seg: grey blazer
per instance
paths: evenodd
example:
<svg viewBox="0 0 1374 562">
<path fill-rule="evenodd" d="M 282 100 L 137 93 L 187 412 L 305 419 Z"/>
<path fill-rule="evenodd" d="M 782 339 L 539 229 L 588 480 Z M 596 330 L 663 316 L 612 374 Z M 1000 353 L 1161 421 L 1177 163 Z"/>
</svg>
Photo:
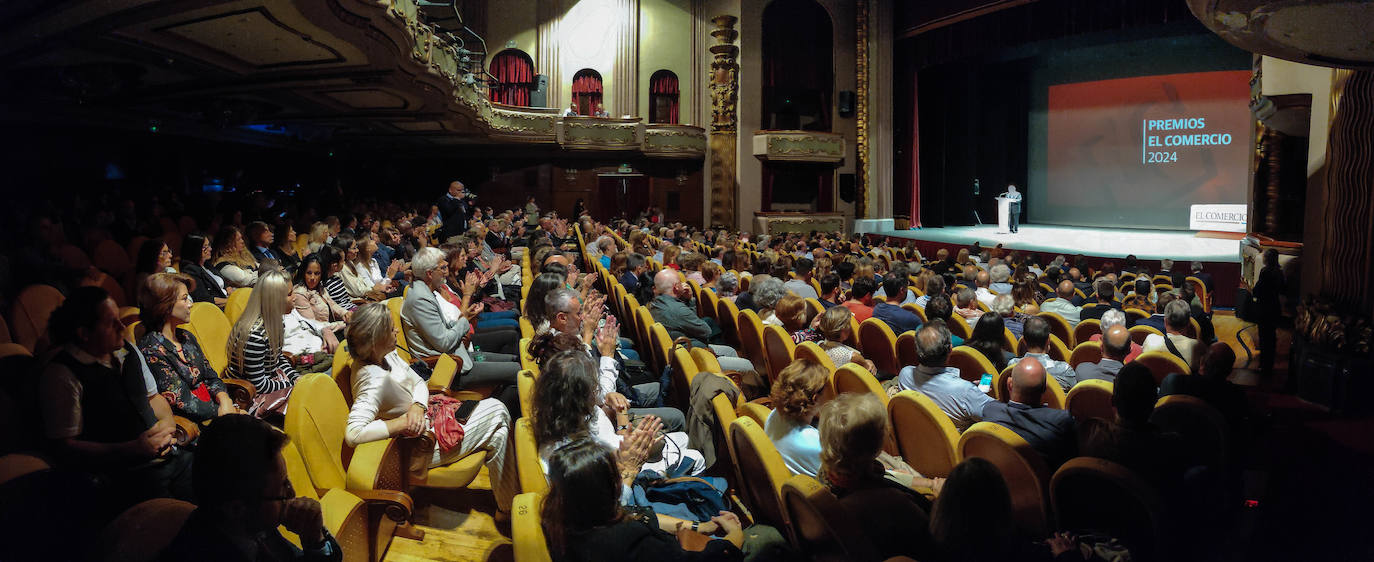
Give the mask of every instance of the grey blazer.
<svg viewBox="0 0 1374 562">
<path fill-rule="evenodd" d="M 470 325 L 465 317 L 461 317 L 454 323 L 447 322 L 442 315 L 436 295 L 424 282 L 412 283 L 404 299 L 400 315 L 403 333 L 411 354 L 417 358 L 446 354 L 453 354 L 461 359 L 464 373 L 471 369 L 473 362 L 466 345 L 461 344 L 463 337 L 467 335 Z"/>
</svg>

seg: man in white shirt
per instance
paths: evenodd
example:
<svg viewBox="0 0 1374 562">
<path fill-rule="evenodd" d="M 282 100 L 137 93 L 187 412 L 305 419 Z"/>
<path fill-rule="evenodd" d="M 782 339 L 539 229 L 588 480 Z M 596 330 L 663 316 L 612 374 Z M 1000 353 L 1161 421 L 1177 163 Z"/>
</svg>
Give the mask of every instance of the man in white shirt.
<svg viewBox="0 0 1374 562">
<path fill-rule="evenodd" d="M 1079 323 L 1082 307 L 1072 304 L 1072 299 L 1075 293 L 1073 282 L 1066 279 L 1059 283 L 1056 290 L 1056 299 L 1047 300 L 1039 306 L 1042 311 L 1055 313 L 1067 320 L 1071 326 L 1075 326 Z"/>
<path fill-rule="evenodd" d="M 991 280 L 988 271 L 978 271 L 975 275 L 974 280 L 976 287 L 975 295 L 978 301 L 982 302 L 986 306 L 991 307 L 992 301 L 997 295 L 993 293 L 989 290 Z"/>
<path fill-rule="evenodd" d="M 925 324 L 917 333 L 916 340 L 919 365 L 903 367 L 898 376 L 899 385 L 904 390 L 914 390 L 924 394 L 937 404 L 951 419 L 956 427 L 961 432 L 981 419 L 984 406 L 994 400 L 972 383 L 961 378 L 957 368 L 945 365 L 952 347 L 950 333 L 943 323 Z"/>
<path fill-rule="evenodd" d="M 1198 350 L 1197 340 L 1188 337 L 1182 332 L 1190 325 L 1191 311 L 1189 305 L 1181 300 L 1173 300 L 1166 305 L 1164 314 L 1165 318 L 1166 335 L 1162 337 L 1154 334 L 1149 335 L 1145 340 L 1142 347 L 1144 352 L 1155 351 L 1164 351 L 1178 356 L 1186 362 L 1191 370 L 1197 359 L 1196 354 Z"/>
<path fill-rule="evenodd" d="M 784 288 L 793 293 L 804 298 L 820 298 L 812 284 L 811 286 L 812 272 L 815 263 L 810 258 L 798 258 L 793 265 L 793 271 L 796 277 L 785 282 Z"/>
</svg>

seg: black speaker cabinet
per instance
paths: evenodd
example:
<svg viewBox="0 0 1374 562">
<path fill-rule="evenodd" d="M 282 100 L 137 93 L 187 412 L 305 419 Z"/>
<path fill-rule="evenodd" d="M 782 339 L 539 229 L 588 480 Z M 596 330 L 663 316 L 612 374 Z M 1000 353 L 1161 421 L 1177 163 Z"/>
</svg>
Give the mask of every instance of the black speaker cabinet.
<svg viewBox="0 0 1374 562">
<path fill-rule="evenodd" d="M 855 110 L 855 92 L 851 91 L 840 91 L 838 95 L 838 111 L 841 117 L 852 117 Z"/>
<path fill-rule="evenodd" d="M 548 103 L 548 79 L 547 75 L 539 74 L 535 76 L 535 87 L 531 95 L 530 106 L 535 107 L 551 107 Z"/>
</svg>

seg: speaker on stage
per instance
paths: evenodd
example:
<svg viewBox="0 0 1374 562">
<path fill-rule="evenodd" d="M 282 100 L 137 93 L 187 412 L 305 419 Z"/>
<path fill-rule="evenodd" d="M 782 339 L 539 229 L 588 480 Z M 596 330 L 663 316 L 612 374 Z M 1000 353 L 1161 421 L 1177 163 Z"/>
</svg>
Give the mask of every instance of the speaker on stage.
<svg viewBox="0 0 1374 562">
<path fill-rule="evenodd" d="M 534 89 L 531 93 L 530 102 L 530 107 L 549 107 L 547 98 L 548 94 L 548 79 L 547 75 L 539 74 L 534 77 Z"/>
<path fill-rule="evenodd" d="M 840 91 L 838 95 L 838 111 L 841 117 L 849 117 L 853 116 L 855 109 L 855 91 Z"/>
</svg>

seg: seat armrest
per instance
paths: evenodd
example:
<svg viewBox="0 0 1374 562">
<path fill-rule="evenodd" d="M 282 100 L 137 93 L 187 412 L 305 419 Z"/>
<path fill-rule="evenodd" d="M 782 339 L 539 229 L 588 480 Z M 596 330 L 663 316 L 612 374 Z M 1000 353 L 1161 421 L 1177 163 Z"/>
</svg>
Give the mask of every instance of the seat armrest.
<svg viewBox="0 0 1374 562">
<path fill-rule="evenodd" d="M 253 384 L 243 379 L 225 377 L 221 377 L 221 381 L 225 384 L 226 391 L 235 405 L 246 412 L 250 409 L 256 394 L 256 390 Z"/>
<path fill-rule="evenodd" d="M 400 446 L 395 439 L 390 438 L 361 444 L 355 448 L 347 469 L 346 480 L 346 489 L 356 494 L 360 491 L 373 490 L 393 490 L 400 491 L 404 489 L 403 460 Z"/>
<path fill-rule="evenodd" d="M 352 490 L 351 492 L 366 503 L 370 509 L 381 509 L 389 519 L 397 523 L 405 523 L 411 520 L 414 507 L 413 498 L 404 492 L 389 490 Z"/>
<path fill-rule="evenodd" d="M 437 355 L 421 359 L 433 370 L 426 386 L 431 393 L 448 393 L 452 388 L 458 377 L 462 364 L 462 359 L 452 355 Z"/>
<path fill-rule="evenodd" d="M 174 433 L 174 439 L 176 444 L 183 447 L 196 440 L 200 432 L 199 425 L 185 417 L 177 416 L 173 416 L 173 420 L 176 426 Z"/>
</svg>

